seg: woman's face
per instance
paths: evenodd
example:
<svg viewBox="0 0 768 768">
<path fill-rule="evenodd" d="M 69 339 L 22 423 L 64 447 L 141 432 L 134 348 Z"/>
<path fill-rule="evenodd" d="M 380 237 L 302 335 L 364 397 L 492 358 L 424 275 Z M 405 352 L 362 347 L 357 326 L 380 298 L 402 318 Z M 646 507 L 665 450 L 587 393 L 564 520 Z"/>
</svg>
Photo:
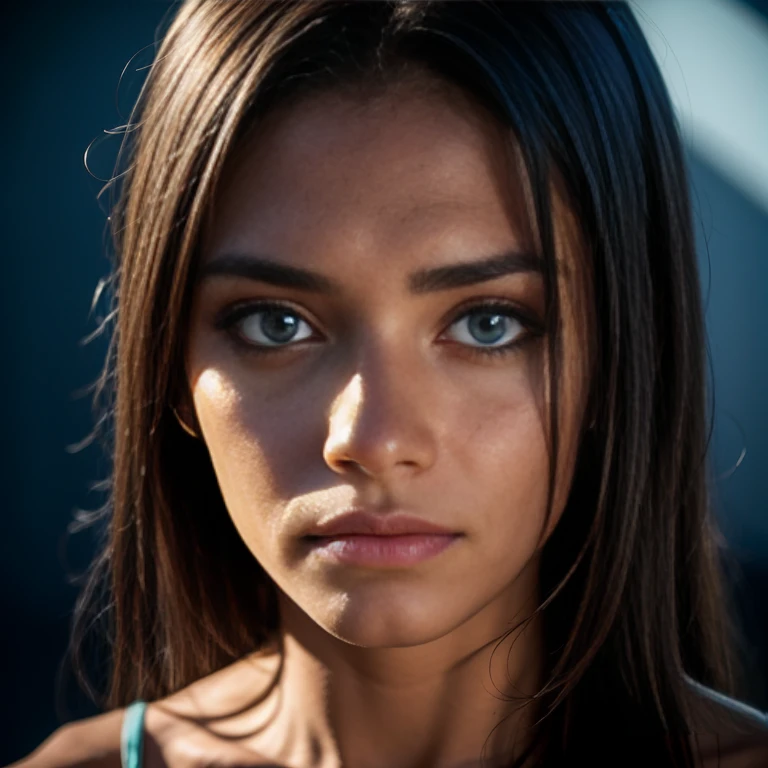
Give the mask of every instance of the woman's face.
<svg viewBox="0 0 768 768">
<path fill-rule="evenodd" d="M 495 605 L 510 620 L 522 580 L 531 586 L 545 516 L 549 465 L 546 426 L 548 404 L 544 288 L 525 223 L 522 194 L 510 174 L 502 130 L 456 90 L 402 86 L 365 104 L 340 94 L 319 95 L 274 111 L 226 172 L 204 243 L 187 353 L 187 369 L 195 412 L 229 512 L 242 538 L 285 595 L 330 634 L 359 646 L 408 646 L 439 638 Z M 411 564 L 345 562 L 322 554 L 306 537 L 312 527 L 356 506 L 382 518 L 404 513 L 460 533 L 440 553 Z M 559 477 L 550 531 L 564 506 L 571 480 L 586 392 L 585 320 L 575 313 L 574 285 L 579 274 L 575 230 L 563 208 L 557 215 L 565 357 L 561 388 Z"/>
</svg>

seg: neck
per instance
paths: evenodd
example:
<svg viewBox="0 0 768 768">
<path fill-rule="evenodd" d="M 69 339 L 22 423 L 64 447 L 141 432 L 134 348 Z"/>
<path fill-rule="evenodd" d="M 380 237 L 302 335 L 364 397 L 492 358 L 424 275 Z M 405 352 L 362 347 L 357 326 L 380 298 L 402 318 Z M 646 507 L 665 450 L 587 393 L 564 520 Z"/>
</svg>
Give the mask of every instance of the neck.
<svg viewBox="0 0 768 768">
<path fill-rule="evenodd" d="M 284 736 L 281 747 L 293 761 L 331 768 L 342 766 L 365 768 L 433 766 L 443 768 L 470 768 L 485 758 L 485 765 L 494 765 L 496 759 L 508 761 L 522 752 L 528 743 L 534 712 L 527 700 L 541 684 L 543 649 L 541 621 L 538 616 L 521 627 L 519 622 L 531 614 L 538 598 L 532 577 L 522 573 L 515 585 L 453 631 L 433 641 L 410 647 L 369 648 L 351 645 L 322 629 L 287 597 L 280 592 L 284 666 L 280 687 L 283 703 L 277 716 L 283 725 L 276 730 Z"/>
</svg>

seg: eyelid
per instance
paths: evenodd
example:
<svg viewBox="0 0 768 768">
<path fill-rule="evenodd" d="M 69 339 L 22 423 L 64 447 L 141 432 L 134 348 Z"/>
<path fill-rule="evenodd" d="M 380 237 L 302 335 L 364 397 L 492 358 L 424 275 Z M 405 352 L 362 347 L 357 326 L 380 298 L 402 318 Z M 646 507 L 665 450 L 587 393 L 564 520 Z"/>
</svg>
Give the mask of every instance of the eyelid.
<svg viewBox="0 0 768 768">
<path fill-rule="evenodd" d="M 244 319 L 251 315 L 275 309 L 281 309 L 296 316 L 315 329 L 318 324 L 314 319 L 309 319 L 304 309 L 299 309 L 294 305 L 283 300 L 270 298 L 257 300 L 245 300 L 228 305 L 215 315 L 213 323 L 216 330 L 223 330 Z"/>
<path fill-rule="evenodd" d="M 445 325 L 446 330 L 474 310 L 499 310 L 499 314 L 505 314 L 519 321 L 525 329 L 537 332 L 543 332 L 543 323 L 537 318 L 533 312 L 508 299 L 488 297 L 481 297 L 467 300 L 452 310 L 448 317 L 451 318 Z"/>
<path fill-rule="evenodd" d="M 224 333 L 228 336 L 231 342 L 236 344 L 239 349 L 251 354 L 275 354 L 299 347 L 305 343 L 317 341 L 317 323 L 307 318 L 304 311 L 296 308 L 292 303 L 279 299 L 244 300 L 226 306 L 215 315 L 213 323 L 215 329 Z M 283 343 L 270 344 L 260 343 L 248 338 L 236 327 L 243 321 L 250 317 L 272 310 L 283 310 L 288 314 L 294 315 L 312 330 L 313 336 Z"/>
</svg>

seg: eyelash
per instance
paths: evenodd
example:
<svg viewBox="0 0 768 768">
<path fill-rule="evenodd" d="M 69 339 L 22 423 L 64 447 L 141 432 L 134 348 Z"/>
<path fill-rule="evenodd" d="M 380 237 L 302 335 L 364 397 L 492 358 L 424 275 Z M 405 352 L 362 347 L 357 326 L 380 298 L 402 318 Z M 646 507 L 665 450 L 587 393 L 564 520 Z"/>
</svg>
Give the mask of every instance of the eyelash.
<svg viewBox="0 0 768 768">
<path fill-rule="evenodd" d="M 540 322 L 507 301 L 486 299 L 473 304 L 461 306 L 447 327 L 449 328 L 468 315 L 486 312 L 504 316 L 518 322 L 523 330 L 518 338 L 501 346 L 473 346 L 457 342 L 469 354 L 483 359 L 498 358 L 517 352 L 523 345 L 544 334 L 544 330 Z M 237 323 L 254 314 L 271 310 L 282 310 L 299 318 L 308 325 L 312 325 L 304 316 L 289 304 L 273 300 L 267 301 L 252 301 L 236 304 L 227 308 L 215 321 L 216 328 L 227 333 L 239 347 L 244 348 L 246 352 L 261 355 L 279 354 L 296 346 L 302 342 L 279 344 L 273 346 L 261 345 L 245 340 L 235 327 Z"/>
</svg>

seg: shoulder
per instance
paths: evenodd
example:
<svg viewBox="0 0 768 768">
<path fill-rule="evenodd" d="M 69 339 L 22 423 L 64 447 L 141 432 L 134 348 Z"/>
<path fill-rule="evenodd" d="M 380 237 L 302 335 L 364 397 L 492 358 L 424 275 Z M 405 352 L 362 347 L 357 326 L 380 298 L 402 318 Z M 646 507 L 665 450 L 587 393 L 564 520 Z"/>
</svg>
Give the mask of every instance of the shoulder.
<svg viewBox="0 0 768 768">
<path fill-rule="evenodd" d="M 144 717 L 143 768 L 195 768 L 213 761 L 218 765 L 267 764 L 255 762 L 262 757 L 251 745 L 239 744 L 236 735 L 247 731 L 255 717 L 264 718 L 258 705 L 261 699 L 267 697 L 279 668 L 279 658 L 254 654 L 200 680 L 166 698 L 148 703 Z M 67 724 L 57 730 L 31 754 L 8 768 L 121 768 L 121 734 L 126 709 L 120 708 L 104 714 Z"/>
<path fill-rule="evenodd" d="M 271 751 L 267 740 L 253 735 L 264 731 L 264 723 L 270 716 L 263 705 L 269 700 L 279 669 L 279 657 L 252 654 L 210 675 L 163 699 L 149 703 L 145 715 L 144 768 L 194 768 L 214 762 L 217 766 L 244 765 L 275 765 L 265 759 L 264 753 Z"/>
<path fill-rule="evenodd" d="M 693 731 L 692 738 L 695 753 L 699 755 L 703 768 L 760 768 L 768 765 L 768 714 L 691 680 L 687 679 L 692 696 Z"/>
<path fill-rule="evenodd" d="M 58 729 L 30 755 L 15 764 L 9 768 L 121 768 L 120 740 L 124 709 L 118 709 L 104 714 L 67 724 Z"/>
</svg>

